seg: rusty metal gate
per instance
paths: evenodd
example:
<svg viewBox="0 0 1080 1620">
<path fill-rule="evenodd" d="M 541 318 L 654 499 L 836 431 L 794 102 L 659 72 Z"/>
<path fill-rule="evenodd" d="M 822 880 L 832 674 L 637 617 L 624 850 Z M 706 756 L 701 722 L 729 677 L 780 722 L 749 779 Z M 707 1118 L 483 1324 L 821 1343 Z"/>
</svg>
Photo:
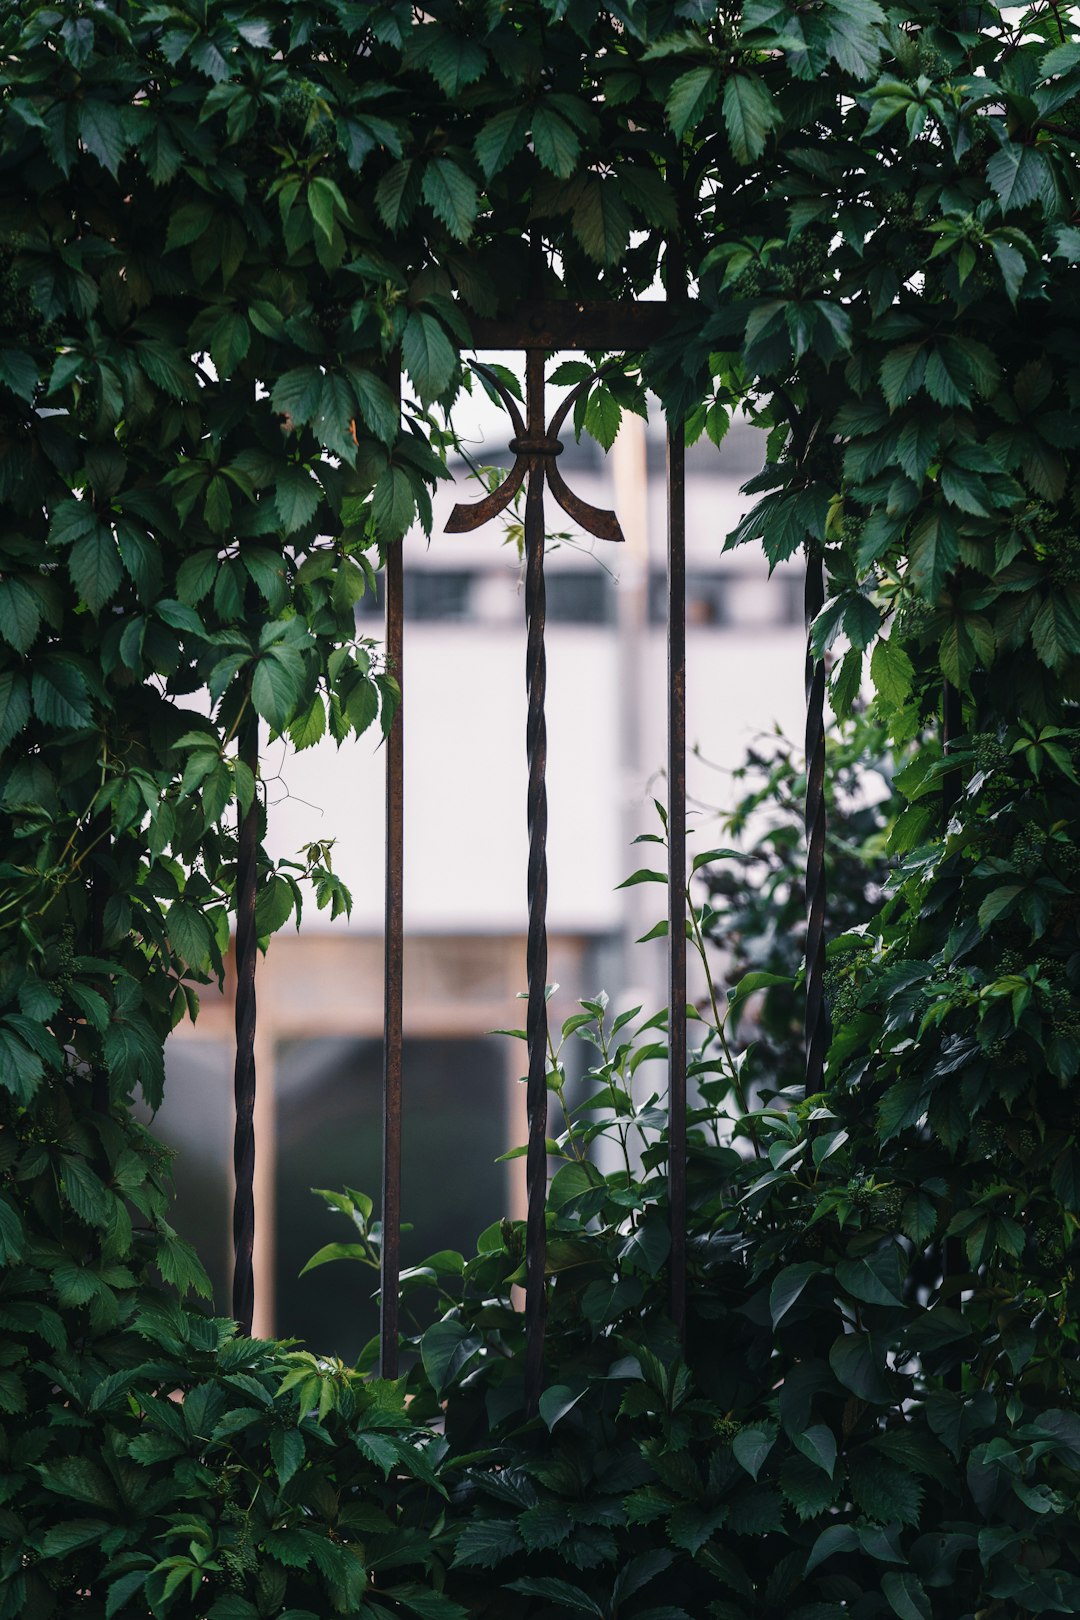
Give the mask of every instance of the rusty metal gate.
<svg viewBox="0 0 1080 1620">
<path fill-rule="evenodd" d="M 545 364 L 554 351 L 645 350 L 670 328 L 672 304 L 660 300 L 633 304 L 529 301 L 502 319 L 472 322 L 475 350 L 523 350 L 526 363 L 525 417 L 493 371 L 473 362 L 502 399 L 513 425 L 514 465 L 498 488 L 476 503 L 456 506 L 446 527 L 451 532 L 470 531 L 498 515 L 524 486 L 528 820 L 527 1045 L 526 1397 L 534 1410 L 544 1383 L 547 1138 L 547 833 L 545 695 L 545 490 L 586 532 L 615 543 L 623 538 L 616 514 L 592 507 L 568 488 L 558 467 L 560 428 L 597 371 L 564 397 L 549 422 L 545 394 Z M 669 1309 L 678 1333 L 683 1331 L 686 1300 L 686 877 L 685 434 L 681 424 L 667 425 L 667 645 L 669 1190 Z M 408 722 L 403 616 L 402 545 L 391 546 L 385 564 L 386 655 L 403 695 L 386 743 L 386 862 L 384 932 L 382 1227 L 380 1373 L 393 1378 L 398 1370 L 402 1129 L 404 727 Z M 241 822 L 237 874 L 233 1316 L 250 1333 L 253 1313 L 255 1036 L 257 945 L 255 915 L 258 807 L 256 798 Z M 821 1088 L 828 1028 L 823 998 L 825 902 L 824 663 L 813 659 L 808 642 L 806 660 L 806 756 L 807 916 L 805 1045 L 807 1093 Z M 804 580 L 807 627 L 824 603 L 822 556 L 810 551 Z M 258 721 L 252 716 L 240 739 L 242 756 L 254 774 L 258 765 Z"/>
</svg>

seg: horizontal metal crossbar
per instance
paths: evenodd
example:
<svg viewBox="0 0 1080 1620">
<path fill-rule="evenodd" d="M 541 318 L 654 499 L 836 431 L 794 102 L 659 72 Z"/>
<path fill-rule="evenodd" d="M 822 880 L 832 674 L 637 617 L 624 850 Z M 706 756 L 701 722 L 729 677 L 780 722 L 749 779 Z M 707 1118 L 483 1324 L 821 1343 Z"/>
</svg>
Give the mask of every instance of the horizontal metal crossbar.
<svg viewBox="0 0 1080 1620">
<path fill-rule="evenodd" d="M 471 318 L 469 323 L 475 350 L 502 350 L 509 349 L 558 351 L 562 350 L 607 351 L 647 348 L 668 334 L 680 308 L 663 299 L 623 303 L 612 301 L 532 300 L 514 305 L 507 314 L 493 319 Z"/>
</svg>

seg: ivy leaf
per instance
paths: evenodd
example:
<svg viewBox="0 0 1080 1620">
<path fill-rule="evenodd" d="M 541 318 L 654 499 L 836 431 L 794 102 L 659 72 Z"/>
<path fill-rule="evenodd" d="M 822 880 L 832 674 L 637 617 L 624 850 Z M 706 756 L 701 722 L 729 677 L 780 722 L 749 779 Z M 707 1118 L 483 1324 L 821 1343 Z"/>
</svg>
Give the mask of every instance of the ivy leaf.
<svg viewBox="0 0 1080 1620">
<path fill-rule="evenodd" d="M 44 724 L 60 729 L 76 729 L 89 725 L 92 717 L 86 679 L 80 670 L 61 653 L 44 657 L 36 664 L 32 678 L 33 710 Z"/>
<path fill-rule="evenodd" d="M 523 1547 L 522 1539 L 512 1519 L 472 1519 L 458 1533 L 453 1566 L 492 1568 L 521 1552 Z"/>
<path fill-rule="evenodd" d="M 413 159 L 403 159 L 394 165 L 380 181 L 375 191 L 375 207 L 384 225 L 395 235 L 408 223 L 420 196 L 420 176 Z"/>
<path fill-rule="evenodd" d="M 666 115 L 677 138 L 681 139 L 691 125 L 699 123 L 715 101 L 720 88 L 721 76 L 718 68 L 711 66 L 701 66 L 690 69 L 675 80 L 667 97 L 665 108 Z"/>
<path fill-rule="evenodd" d="M 123 112 L 115 104 L 90 95 L 78 103 L 78 123 L 80 139 L 87 149 L 114 178 L 127 147 Z"/>
<path fill-rule="evenodd" d="M 321 497 L 321 488 L 306 468 L 296 464 L 289 464 L 279 473 L 274 492 L 274 504 L 286 534 L 290 534 L 305 526 L 315 514 Z"/>
<path fill-rule="evenodd" d="M 299 699 L 299 682 L 291 667 L 276 656 L 272 649 L 255 664 L 252 680 L 252 700 L 257 712 L 278 732 L 283 731 Z"/>
<path fill-rule="evenodd" d="M 421 310 L 414 310 L 409 314 L 402 340 L 402 355 L 406 369 L 423 403 L 427 404 L 439 397 L 448 387 L 457 363 L 457 355 L 443 327 L 433 315 Z"/>
<path fill-rule="evenodd" d="M 67 1457 L 45 1465 L 36 1465 L 35 1469 L 45 1489 L 71 1500 L 114 1511 L 117 1505 L 114 1490 L 104 1474 L 90 1459 L 79 1457 Z"/>
<path fill-rule="evenodd" d="M 391 465 L 379 478 L 372 495 L 372 508 L 377 533 L 382 540 L 391 543 L 400 541 L 414 519 L 416 507 L 412 483 L 404 469 Z"/>
<path fill-rule="evenodd" d="M 473 181 L 456 163 L 444 156 L 429 161 L 424 170 L 422 192 L 424 200 L 457 240 L 466 241 L 471 234 L 478 207 L 477 191 Z"/>
<path fill-rule="evenodd" d="M 572 222 L 575 235 L 585 251 L 596 262 L 609 265 L 619 259 L 628 244 L 631 224 L 629 213 L 616 180 L 590 174 L 584 178 L 573 209 Z"/>
<path fill-rule="evenodd" d="M 386 447 L 392 447 L 397 439 L 400 423 L 400 412 L 398 404 L 386 383 L 372 372 L 358 368 L 351 368 L 351 374 L 363 422 Z"/>
<path fill-rule="evenodd" d="M 940 595 L 948 575 L 959 561 L 959 544 L 954 519 L 941 508 L 932 511 L 918 524 L 912 534 L 910 544 L 908 576 L 910 582 L 924 599 L 934 601 Z"/>
<path fill-rule="evenodd" d="M 39 629 L 41 617 L 41 603 L 39 597 L 27 584 L 15 577 L 0 578 L 0 634 L 18 653 L 25 653 L 33 643 Z"/>
<path fill-rule="evenodd" d="M 570 124 L 556 112 L 540 103 L 534 111 L 532 121 L 532 137 L 536 155 L 543 167 L 560 178 L 567 179 L 574 173 L 580 154 L 580 139 Z"/>
<path fill-rule="evenodd" d="M 589 395 L 584 414 L 584 425 L 586 430 L 606 451 L 610 449 L 618 433 L 622 417 L 622 410 L 611 391 L 599 382 Z"/>
<path fill-rule="evenodd" d="M 881 638 L 875 643 L 871 656 L 871 676 L 877 692 L 888 707 L 895 709 L 901 708 L 909 698 L 914 678 L 914 666 L 898 637 Z"/>
<path fill-rule="evenodd" d="M 990 158 L 986 168 L 987 179 L 998 198 L 1004 213 L 1027 207 L 1037 198 L 1050 179 L 1045 159 L 1032 147 L 1016 142 L 1009 142 Z"/>
<path fill-rule="evenodd" d="M 523 147 L 529 127 L 528 113 L 522 108 L 509 108 L 490 119 L 476 137 L 474 144 L 474 151 L 486 179 L 491 180 Z"/>
<path fill-rule="evenodd" d="M 39 368 L 31 356 L 21 351 L 6 349 L 0 351 L 0 382 L 27 405 L 33 402 L 39 378 Z"/>
<path fill-rule="evenodd" d="M 488 63 L 488 53 L 478 41 L 451 30 L 440 23 L 427 23 L 411 31 L 404 58 L 410 66 L 425 67 L 451 100 L 456 100 L 464 88 L 482 76 Z"/>
<path fill-rule="evenodd" d="M 779 123 L 780 119 L 768 89 L 757 75 L 737 73 L 726 79 L 723 96 L 723 116 L 732 150 L 738 162 L 746 164 L 761 156 L 769 131 Z"/>
<path fill-rule="evenodd" d="M 278 1476 L 279 1487 L 283 1488 L 288 1484 L 304 1460 L 305 1451 L 304 1436 L 296 1429 L 276 1429 L 271 1433 L 270 1444 L 271 1457 Z"/>
</svg>

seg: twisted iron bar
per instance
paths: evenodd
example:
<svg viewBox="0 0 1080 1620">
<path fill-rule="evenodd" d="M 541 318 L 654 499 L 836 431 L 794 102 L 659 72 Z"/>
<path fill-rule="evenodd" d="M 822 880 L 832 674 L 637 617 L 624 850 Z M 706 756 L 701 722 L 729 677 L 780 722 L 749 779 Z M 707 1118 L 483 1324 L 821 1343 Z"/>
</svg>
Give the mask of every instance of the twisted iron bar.
<svg viewBox="0 0 1080 1620">
<path fill-rule="evenodd" d="M 622 541 L 622 532 L 614 513 L 589 505 L 566 486 L 555 461 L 564 447 L 557 436 L 571 408 L 605 368 L 595 371 L 564 398 L 549 427 L 545 423 L 545 349 L 529 347 L 526 365 L 526 422 L 522 418 L 517 403 L 495 372 L 477 362 L 475 367 L 503 400 L 515 432 L 509 444 L 516 461 L 503 482 L 478 503 L 456 505 L 445 528 L 456 534 L 477 528 L 503 511 L 525 483 L 526 718 L 528 857 L 527 1011 L 526 1026 L 528 1061 L 527 1092 L 526 1348 L 525 1391 L 528 1412 L 536 1413 L 544 1380 L 546 1241 L 548 1025 L 547 1002 L 547 767 L 544 540 L 544 485 L 549 484 L 558 504 L 588 532 L 605 539 Z"/>
<path fill-rule="evenodd" d="M 398 1367 L 402 1153 L 403 1030 L 404 737 L 403 733 L 403 567 L 402 544 L 391 545 L 386 558 L 386 655 L 402 694 L 402 699 L 386 740 L 385 780 L 386 832 L 384 919 L 383 1127 L 380 1280 L 380 1376 L 396 1379 Z"/>
<path fill-rule="evenodd" d="M 669 1081 L 668 1112 L 668 1183 L 670 1239 L 670 1317 L 681 1339 L 685 1329 L 686 1297 L 687 1108 L 686 825 L 685 447 L 685 429 L 681 424 L 668 431 L 668 567 L 667 571 L 668 661 L 668 1013 Z"/>
<path fill-rule="evenodd" d="M 806 1001 L 804 1033 L 806 1064 L 806 1092 L 808 1096 L 821 1091 L 828 1038 L 828 1025 L 823 992 L 825 960 L 824 936 L 827 887 L 825 864 L 826 831 L 824 698 L 825 694 L 825 668 L 823 660 L 815 659 L 810 641 L 810 627 L 824 604 L 824 566 L 819 549 L 808 547 L 806 566 L 804 601 L 807 642 L 805 669 L 806 712 L 805 752 L 806 764 L 805 825 L 807 847 L 806 872 L 807 930 L 805 960 Z"/>
<path fill-rule="evenodd" d="M 529 1411 L 535 1411 L 543 1383 L 543 1360 L 546 1317 L 546 1242 L 545 1213 L 547 1170 L 547 971 L 548 955 L 546 919 L 548 888 L 546 849 L 548 822 L 546 783 L 547 745 L 545 709 L 546 683 L 543 470 L 542 463 L 529 479 L 525 517 L 526 558 L 525 603 L 527 634 L 526 665 L 527 708 L 526 743 L 528 772 L 527 817 L 529 842 L 527 884 L 528 920 L 527 953 L 528 1000 L 526 1025 L 528 1058 L 527 1105 L 528 1115 L 526 1261 L 526 1395 Z M 534 382 L 530 355 L 529 398 L 533 402 Z M 543 385 L 543 354 L 539 356 L 541 396 Z"/>
<path fill-rule="evenodd" d="M 255 1215 L 254 1202 L 256 1069 L 255 1065 L 257 929 L 255 921 L 259 812 L 258 795 L 254 790 L 251 804 L 241 817 L 238 833 L 238 855 L 236 889 L 236 964 L 234 1097 L 235 1101 L 233 1243 L 232 1313 L 243 1334 L 251 1335 L 254 1309 L 254 1281 L 253 1262 Z M 248 699 L 249 706 L 240 728 L 239 757 L 251 773 L 253 783 L 258 769 L 258 716 Z"/>
</svg>

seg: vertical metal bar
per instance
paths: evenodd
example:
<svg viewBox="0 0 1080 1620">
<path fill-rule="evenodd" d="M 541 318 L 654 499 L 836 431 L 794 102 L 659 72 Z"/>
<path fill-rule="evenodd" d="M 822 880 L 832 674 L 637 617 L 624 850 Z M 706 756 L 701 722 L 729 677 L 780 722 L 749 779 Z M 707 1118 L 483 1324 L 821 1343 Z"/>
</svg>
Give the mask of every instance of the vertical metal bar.
<svg viewBox="0 0 1080 1620">
<path fill-rule="evenodd" d="M 806 1092 L 810 1096 L 822 1088 L 828 1031 L 823 992 L 825 960 L 824 935 L 827 892 L 825 865 L 826 818 L 824 788 L 825 766 L 825 735 L 824 726 L 825 662 L 815 659 L 809 641 L 810 626 L 824 604 L 824 566 L 820 552 L 814 546 L 807 551 L 804 601 L 807 641 L 805 668 L 806 713 L 805 751 L 806 767 L 805 827 L 807 844 L 806 873 L 807 931 L 805 962 L 806 1003 L 805 1016 Z"/>
<path fill-rule="evenodd" d="M 941 729 L 943 752 L 947 756 L 951 745 L 963 729 L 962 701 L 960 692 L 950 681 L 944 681 L 942 695 L 942 725 Z M 966 1257 L 963 1237 L 957 1235 L 945 1237 L 940 1250 L 942 1295 L 946 1297 L 946 1291 L 949 1279 L 964 1274 Z M 945 773 L 942 780 L 943 831 L 947 827 L 953 806 L 959 794 L 961 783 L 961 771 L 957 768 Z M 962 1364 L 957 1365 L 946 1370 L 944 1381 L 946 1388 L 957 1391 L 962 1388 Z"/>
<path fill-rule="evenodd" d="M 244 1334 L 251 1334 L 254 1305 L 253 1255 L 255 1219 L 254 1194 L 255 1147 L 254 1118 L 256 1090 L 255 1044 L 257 932 L 255 918 L 260 809 L 256 790 L 249 807 L 240 820 L 238 836 L 235 955 L 236 964 L 234 1097 L 235 1101 L 233 1243 L 232 1313 Z M 250 700 L 239 730 L 239 757 L 255 779 L 258 769 L 258 716 Z"/>
<path fill-rule="evenodd" d="M 544 461 L 540 455 L 530 455 L 524 524 L 526 553 L 525 602 L 527 633 L 526 672 L 527 699 L 528 825 L 527 1047 L 528 1051 L 527 1107 L 528 1111 L 526 1262 L 526 1354 L 525 1383 L 527 1410 L 535 1413 L 544 1379 L 547 1156 L 547 902 L 546 691 L 544 542 Z M 527 360 L 528 439 L 533 443 L 544 439 L 544 351 L 529 350 Z"/>
<path fill-rule="evenodd" d="M 948 680 L 943 685 L 942 712 L 942 735 L 943 753 L 948 755 L 951 746 L 963 731 L 962 695 Z M 946 823 L 952 807 L 960 793 L 961 773 L 958 767 L 945 773 L 943 780 L 943 806 Z"/>
<path fill-rule="evenodd" d="M 686 1274 L 686 1150 L 687 982 L 686 957 L 686 756 L 685 513 L 685 430 L 682 424 L 668 428 L 667 504 L 668 509 L 667 601 L 668 715 L 668 931 L 669 1155 L 668 1180 L 671 1241 L 670 1274 L 670 1316 L 681 1337 L 685 1326 Z"/>
<path fill-rule="evenodd" d="M 399 1291 L 400 1265 L 402 1110 L 404 735 L 403 610 L 403 573 L 402 544 L 393 544 L 387 555 L 385 571 L 386 657 L 403 695 L 386 741 L 386 823 L 384 956 L 382 1239 L 380 1278 L 380 1376 L 393 1379 L 398 1373 Z"/>
</svg>

